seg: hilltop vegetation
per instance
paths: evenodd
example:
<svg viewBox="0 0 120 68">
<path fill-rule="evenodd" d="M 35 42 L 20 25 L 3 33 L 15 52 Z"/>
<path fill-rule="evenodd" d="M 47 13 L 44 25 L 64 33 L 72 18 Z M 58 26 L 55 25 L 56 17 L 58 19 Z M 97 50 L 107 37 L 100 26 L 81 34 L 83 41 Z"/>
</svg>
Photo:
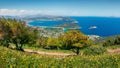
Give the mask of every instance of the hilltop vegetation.
<svg viewBox="0 0 120 68">
<path fill-rule="evenodd" d="M 26 25 L 23 21 L 12 19 L 10 19 L 0 18 L 0 27 L 1 25 L 0 31 L 1 37 L 0 42 L 1 40 L 1 45 L 8 47 L 9 47 L 9 44 L 15 44 L 17 50 L 19 50 L 23 51 L 23 48 L 22 47 L 26 44 L 33 44 L 37 45 L 34 43 L 37 43 L 37 41 L 39 42 L 38 40 L 40 39 L 40 43 L 41 41 L 43 44 L 42 46 L 46 48 L 47 47 L 49 47 L 51 49 L 75 49 L 74 53 L 75 52 L 76 54 L 80 54 L 79 53 L 80 48 L 86 47 L 91 45 L 89 39 L 88 41 L 88 37 L 81 33 L 80 31 L 74 30 L 69 31 L 64 34 L 59 36 L 56 38 L 49 37 L 47 38 L 38 36 L 37 32 L 38 32 L 37 30 Z M 46 39 L 46 41 L 44 42 L 43 38 L 44 39 Z M 39 46 L 39 43 L 38 44 Z"/>
<path fill-rule="evenodd" d="M 120 37 L 119 35 L 115 37 L 106 39 L 100 42 L 99 44 L 94 41 L 90 40 L 89 37 L 77 30 L 69 30 L 63 34 L 59 35 L 56 37 L 48 37 L 42 36 L 41 32 L 39 32 L 37 28 L 33 28 L 29 26 L 27 26 L 25 22 L 20 20 L 12 19 L 0 18 L 0 58 L 0 66 L 4 68 L 52 68 L 77 68 L 81 67 L 86 68 L 119 68 L 120 66 L 120 56 L 117 52 L 117 54 L 110 54 L 106 51 L 108 51 L 108 46 L 115 46 L 117 49 L 117 46 L 120 46 Z M 46 49 L 47 51 L 52 50 L 66 50 L 71 51 L 76 54 L 75 55 L 63 56 L 52 56 L 45 54 L 47 55 L 40 55 L 32 53 L 29 53 L 23 52 L 24 50 L 23 46 L 32 47 L 34 50 L 34 48 L 38 48 L 38 50 L 42 48 L 42 49 Z"/>
</svg>

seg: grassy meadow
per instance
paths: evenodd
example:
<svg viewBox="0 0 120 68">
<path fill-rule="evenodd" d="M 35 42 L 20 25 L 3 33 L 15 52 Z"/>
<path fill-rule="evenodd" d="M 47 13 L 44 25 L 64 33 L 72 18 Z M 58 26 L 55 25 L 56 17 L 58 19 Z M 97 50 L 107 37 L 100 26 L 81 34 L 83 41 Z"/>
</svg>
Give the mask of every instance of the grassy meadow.
<svg viewBox="0 0 120 68">
<path fill-rule="evenodd" d="M 3 68 L 120 68 L 120 55 L 118 54 L 112 54 L 112 55 L 107 53 L 99 55 L 94 56 L 92 55 L 75 56 L 65 56 L 67 57 L 59 56 L 54 56 L 44 55 L 40 55 L 32 53 L 21 52 L 16 50 L 12 50 L 2 46 L 0 46 L 0 66 Z"/>
</svg>

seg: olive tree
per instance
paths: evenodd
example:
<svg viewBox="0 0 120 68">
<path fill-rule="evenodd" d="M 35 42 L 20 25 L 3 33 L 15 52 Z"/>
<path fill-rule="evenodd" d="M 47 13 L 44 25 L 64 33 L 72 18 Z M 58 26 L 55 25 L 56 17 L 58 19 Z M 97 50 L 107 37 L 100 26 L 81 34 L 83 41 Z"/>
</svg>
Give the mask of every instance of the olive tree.
<svg viewBox="0 0 120 68">
<path fill-rule="evenodd" d="M 17 49 L 20 50 L 24 51 L 23 50 L 23 47 L 22 49 L 23 45 L 27 44 L 31 44 L 34 43 L 37 38 L 38 35 L 36 34 L 38 33 L 37 30 L 26 25 L 25 22 L 21 21 L 13 21 L 11 25 L 10 24 L 12 32 L 13 35 L 11 39 L 12 43 L 14 43 L 15 44 Z"/>
<path fill-rule="evenodd" d="M 68 49 L 75 49 L 75 51 L 74 52 L 78 55 L 81 48 L 87 47 L 87 46 L 91 45 L 90 41 L 89 41 L 87 36 L 81 33 L 80 31 L 76 30 L 70 30 L 68 31 L 64 34 L 62 38 L 63 42 L 63 46 Z"/>
<path fill-rule="evenodd" d="M 3 17 L 4 18 L 0 18 L 0 41 L 1 45 L 8 47 L 9 47 L 10 40 L 12 36 L 12 32 L 9 25 L 10 25 L 10 19 L 6 19 Z M 9 20 L 9 21 L 8 22 L 8 20 Z"/>
<path fill-rule="evenodd" d="M 27 44 L 31 44 L 35 42 L 35 41 L 38 37 L 36 36 L 38 36 L 38 32 L 37 29 L 29 27 L 30 26 L 27 26 L 25 22 L 20 20 L 12 19 L 0 18 L 0 28 L 1 26 L 0 31 L 1 37 L 8 45 L 8 43 L 12 43 L 16 45 L 16 49 L 23 51 L 23 47 L 22 49 L 23 45 Z"/>
</svg>

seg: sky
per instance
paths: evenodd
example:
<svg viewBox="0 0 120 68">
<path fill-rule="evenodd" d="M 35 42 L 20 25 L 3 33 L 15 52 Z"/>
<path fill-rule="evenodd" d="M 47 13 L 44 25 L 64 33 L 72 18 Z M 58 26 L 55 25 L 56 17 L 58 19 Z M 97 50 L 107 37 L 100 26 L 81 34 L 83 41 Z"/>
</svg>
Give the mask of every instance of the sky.
<svg viewBox="0 0 120 68">
<path fill-rule="evenodd" d="M 107 16 L 120 17 L 120 0 L 0 0 L 0 15 L 21 15 L 32 14 L 30 15 L 37 14 L 53 15 L 70 16 Z"/>
</svg>

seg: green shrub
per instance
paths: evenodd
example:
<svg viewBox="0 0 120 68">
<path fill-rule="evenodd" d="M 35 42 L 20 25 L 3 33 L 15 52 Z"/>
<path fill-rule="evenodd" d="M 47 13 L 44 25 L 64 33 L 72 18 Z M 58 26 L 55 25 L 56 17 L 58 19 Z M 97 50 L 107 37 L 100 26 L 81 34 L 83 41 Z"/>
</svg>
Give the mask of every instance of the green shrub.
<svg viewBox="0 0 120 68">
<path fill-rule="evenodd" d="M 48 38 L 47 43 L 48 48 L 53 49 L 59 49 L 60 45 L 61 47 L 60 41 L 56 38 Z"/>
<path fill-rule="evenodd" d="M 111 46 L 120 45 L 120 35 L 118 35 L 118 36 L 107 39 L 103 44 L 103 46 Z"/>
<path fill-rule="evenodd" d="M 84 50 L 84 55 L 99 55 L 104 53 L 105 51 L 106 53 L 106 49 L 104 47 L 100 46 L 91 46 L 87 48 Z"/>
<path fill-rule="evenodd" d="M 114 45 L 114 40 L 108 40 L 104 42 L 103 45 L 104 46 L 110 46 Z"/>
<path fill-rule="evenodd" d="M 120 35 L 119 35 L 117 36 L 116 36 L 115 40 L 115 44 L 118 45 L 120 44 Z"/>
</svg>

